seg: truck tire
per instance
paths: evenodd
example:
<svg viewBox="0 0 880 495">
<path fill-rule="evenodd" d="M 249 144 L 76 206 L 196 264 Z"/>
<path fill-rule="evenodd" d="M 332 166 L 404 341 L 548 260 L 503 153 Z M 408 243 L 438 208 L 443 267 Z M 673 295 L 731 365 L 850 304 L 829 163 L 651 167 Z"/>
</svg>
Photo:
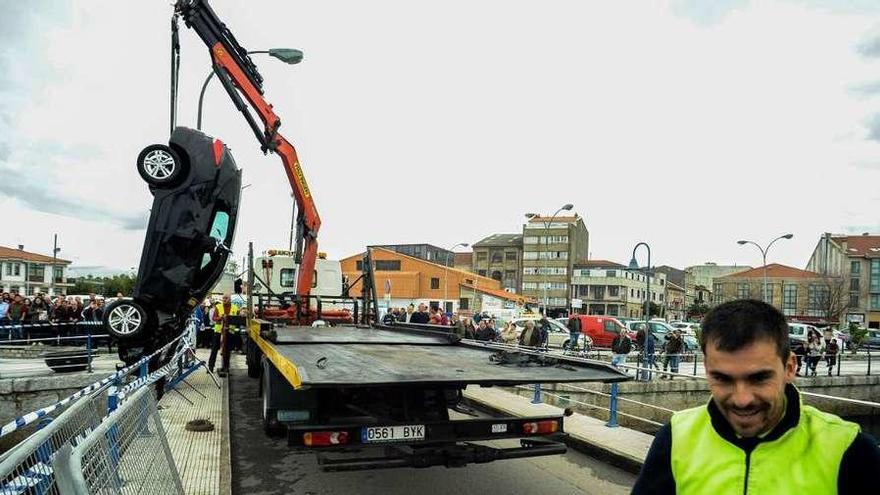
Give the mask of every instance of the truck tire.
<svg viewBox="0 0 880 495">
<path fill-rule="evenodd" d="M 246 353 L 247 375 L 251 378 L 260 378 L 262 373 L 261 359 L 262 354 L 258 346 L 251 340 L 247 338 L 246 343 Z"/>
<path fill-rule="evenodd" d="M 263 429 L 267 436 L 274 437 L 282 436 L 284 432 L 283 427 L 277 422 L 276 410 L 269 408 L 269 401 L 271 390 L 271 385 L 269 382 L 271 373 L 266 370 L 262 373 L 261 386 L 260 388 L 262 396 L 262 423 Z M 271 366 L 264 359 L 263 366 Z"/>
</svg>

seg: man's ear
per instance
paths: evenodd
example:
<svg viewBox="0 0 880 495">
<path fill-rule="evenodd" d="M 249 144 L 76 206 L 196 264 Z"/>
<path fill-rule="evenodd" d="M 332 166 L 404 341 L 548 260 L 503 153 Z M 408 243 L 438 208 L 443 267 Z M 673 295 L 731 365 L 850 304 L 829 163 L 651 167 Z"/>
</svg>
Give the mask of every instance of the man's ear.
<svg viewBox="0 0 880 495">
<path fill-rule="evenodd" d="M 796 377 L 797 361 L 796 355 L 792 352 L 789 352 L 789 356 L 785 363 L 784 370 L 785 368 L 785 383 L 792 383 Z"/>
</svg>

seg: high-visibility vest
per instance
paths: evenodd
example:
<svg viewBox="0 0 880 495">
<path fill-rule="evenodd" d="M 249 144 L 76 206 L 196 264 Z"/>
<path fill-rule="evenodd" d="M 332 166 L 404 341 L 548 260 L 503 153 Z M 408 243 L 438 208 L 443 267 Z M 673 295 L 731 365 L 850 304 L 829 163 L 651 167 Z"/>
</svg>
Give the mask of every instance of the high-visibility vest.
<svg viewBox="0 0 880 495">
<path fill-rule="evenodd" d="M 222 318 L 225 314 L 223 302 L 216 304 L 214 308 L 215 314 Z M 214 322 L 214 332 L 218 333 L 222 333 L 222 320 Z M 229 315 L 234 316 L 239 314 L 239 309 L 235 304 L 230 304 L 230 311 Z"/>
<path fill-rule="evenodd" d="M 671 420 L 672 445 L 671 450 L 672 471 L 678 495 L 735 493 L 765 495 L 837 494 L 839 468 L 842 457 L 859 432 L 859 425 L 801 403 L 799 422 L 777 439 L 760 443 L 747 455 L 744 450 L 726 440 L 713 428 L 708 408 L 703 406 L 674 413 Z"/>
</svg>

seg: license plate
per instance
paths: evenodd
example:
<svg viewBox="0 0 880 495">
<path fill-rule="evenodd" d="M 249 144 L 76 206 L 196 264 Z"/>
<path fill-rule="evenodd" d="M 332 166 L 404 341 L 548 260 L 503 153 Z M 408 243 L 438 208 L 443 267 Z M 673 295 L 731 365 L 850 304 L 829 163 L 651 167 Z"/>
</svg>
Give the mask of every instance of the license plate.
<svg viewBox="0 0 880 495">
<path fill-rule="evenodd" d="M 417 441 L 425 440 L 425 429 L 424 425 L 408 425 L 406 426 L 393 426 L 367 427 L 363 428 L 361 437 L 363 443 L 381 443 L 394 442 Z"/>
</svg>

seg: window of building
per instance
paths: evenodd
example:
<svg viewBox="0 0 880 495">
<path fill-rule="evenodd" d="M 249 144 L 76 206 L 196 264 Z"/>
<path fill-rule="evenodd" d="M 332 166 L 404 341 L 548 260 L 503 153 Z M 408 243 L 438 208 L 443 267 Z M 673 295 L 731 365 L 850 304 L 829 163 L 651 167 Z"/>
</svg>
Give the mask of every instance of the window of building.
<svg viewBox="0 0 880 495">
<path fill-rule="evenodd" d="M 635 297 L 635 294 L 634 289 L 630 289 L 630 298 Z"/>
<path fill-rule="evenodd" d="M 505 261 L 516 261 L 517 259 L 517 252 L 515 251 L 508 251 L 506 252 L 505 253 Z"/>
<path fill-rule="evenodd" d="M 593 299 L 597 300 L 601 300 L 604 299 L 605 295 L 605 286 L 593 286 Z"/>
<path fill-rule="evenodd" d="M 45 276 L 45 265 L 31 264 L 28 270 L 28 281 L 43 281 Z"/>
<path fill-rule="evenodd" d="M 661 294 L 659 296 L 659 301 L 662 302 L 664 301 L 664 296 L 665 295 Z"/>
<path fill-rule="evenodd" d="M 494 250 L 491 254 L 491 262 L 494 263 L 499 263 L 503 261 L 503 253 L 502 251 Z"/>
<path fill-rule="evenodd" d="M 785 284 L 783 287 L 783 295 L 782 304 L 783 310 L 796 310 L 797 304 L 797 286 L 793 284 Z"/>
<path fill-rule="evenodd" d="M 53 268 L 53 277 L 54 283 L 63 283 L 63 267 L 60 267 L 56 266 L 54 267 Z"/>
<path fill-rule="evenodd" d="M 507 280 L 515 280 L 516 278 L 516 271 L 514 270 L 505 270 L 504 273 L 504 279 Z"/>
<path fill-rule="evenodd" d="M 440 288 L 440 279 L 433 276 L 430 280 L 430 287 L 432 290 L 436 290 Z"/>
<path fill-rule="evenodd" d="M 880 310 L 880 294 L 871 294 L 870 297 L 871 309 L 874 310 Z"/>
<path fill-rule="evenodd" d="M 469 310 L 469 307 L 470 299 L 466 298 L 460 298 L 459 303 L 459 309 L 462 310 Z"/>
<path fill-rule="evenodd" d="M 619 306 L 615 305 L 608 305 L 607 307 L 609 316 L 618 316 L 619 312 Z"/>
<path fill-rule="evenodd" d="M 858 292 L 860 289 L 860 279 L 858 278 L 851 278 L 850 281 L 850 291 Z"/>
<path fill-rule="evenodd" d="M 523 243 L 526 244 L 537 244 L 538 242 L 538 237 L 536 236 L 524 236 L 523 239 Z"/>
<path fill-rule="evenodd" d="M 496 270 L 492 272 L 491 277 L 492 279 L 500 281 L 502 280 L 502 272 L 500 271 Z"/>
<path fill-rule="evenodd" d="M 576 287 L 576 294 L 580 297 L 588 297 L 589 291 L 589 287 L 591 286 L 585 285 L 579 285 L 577 286 Z"/>
<path fill-rule="evenodd" d="M 524 290 L 537 290 L 538 286 L 539 285 L 535 282 L 523 282 L 522 286 Z"/>
<path fill-rule="evenodd" d="M 750 287 L 748 283 L 739 283 L 737 286 L 737 297 L 740 299 L 746 299 L 750 298 Z"/>
<path fill-rule="evenodd" d="M 375 260 L 375 267 L 376 271 L 401 271 L 401 260 Z"/>
<path fill-rule="evenodd" d="M 880 293 L 880 259 L 872 259 L 870 262 L 870 293 Z"/>
<path fill-rule="evenodd" d="M 475 257 L 476 261 L 486 261 L 488 258 L 488 252 L 486 251 L 478 251 L 475 253 Z"/>
<path fill-rule="evenodd" d="M 616 277 L 616 271 L 614 270 L 607 270 L 605 276 L 608 277 Z"/>
<path fill-rule="evenodd" d="M 485 277 L 487 273 L 487 270 L 481 269 L 482 270 L 478 270 L 478 275 Z"/>
<path fill-rule="evenodd" d="M 618 286 L 608 286 L 608 295 L 611 297 L 619 297 L 619 291 L 620 287 Z"/>
<path fill-rule="evenodd" d="M 525 251 L 523 254 L 523 260 L 537 260 L 538 258 L 538 252 L 536 251 Z"/>
<path fill-rule="evenodd" d="M 827 305 L 828 297 L 828 288 L 829 287 L 817 284 L 812 284 L 808 286 L 808 308 L 811 310 L 818 311 L 823 309 Z"/>
<path fill-rule="evenodd" d="M 359 271 L 363 271 L 363 261 L 356 261 L 356 270 Z"/>
<path fill-rule="evenodd" d="M 5 275 L 10 276 L 12 275 L 12 267 L 13 263 L 5 263 Z"/>
<path fill-rule="evenodd" d="M 859 306 L 859 294 L 857 293 L 850 293 L 849 296 L 849 304 L 850 308 L 858 308 Z"/>
<path fill-rule="evenodd" d="M 856 260 L 855 261 L 851 261 L 851 277 L 860 277 L 861 268 L 860 265 L 860 261 Z"/>
<path fill-rule="evenodd" d="M 723 284 L 719 283 L 715 283 L 714 285 L 713 283 L 713 296 L 714 302 L 719 303 L 722 301 Z"/>
<path fill-rule="evenodd" d="M 13 275 L 16 276 L 21 276 L 22 267 L 22 263 L 14 263 L 13 266 Z"/>
</svg>

